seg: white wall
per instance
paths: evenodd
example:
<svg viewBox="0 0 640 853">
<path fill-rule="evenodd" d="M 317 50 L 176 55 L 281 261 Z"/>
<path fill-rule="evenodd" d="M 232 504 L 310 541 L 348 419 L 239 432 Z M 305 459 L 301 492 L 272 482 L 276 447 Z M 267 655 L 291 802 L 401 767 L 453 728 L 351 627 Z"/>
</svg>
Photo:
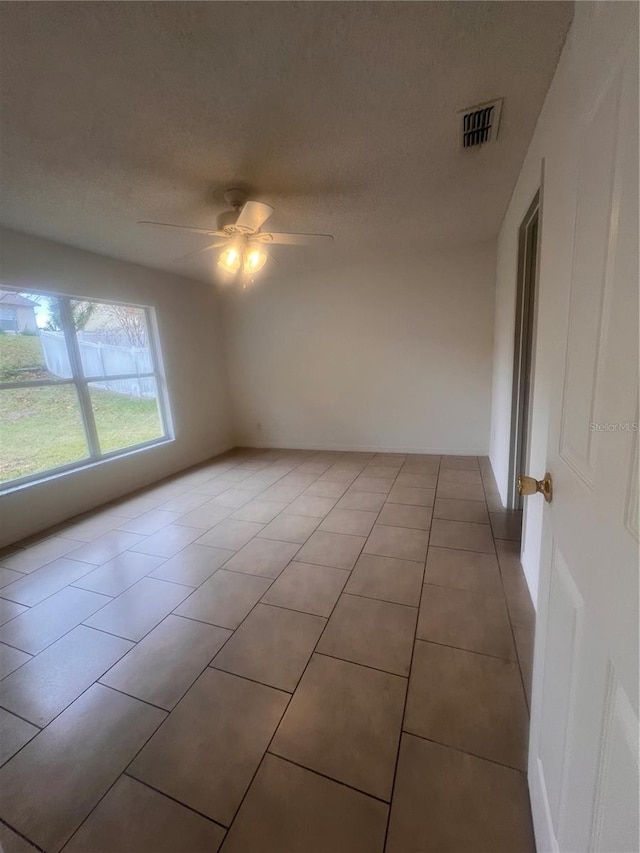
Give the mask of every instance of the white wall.
<svg viewBox="0 0 640 853">
<path fill-rule="evenodd" d="M 576 3 L 575 16 L 502 225 L 498 240 L 490 459 L 503 502 L 507 490 L 518 241 L 519 226 L 537 190 L 541 188 L 540 244 L 537 321 L 538 337 L 534 360 L 531 437 L 526 472 L 540 478 L 546 470 L 548 420 L 551 383 L 555 367 L 549 358 L 545 340 L 562 340 L 565 330 L 557 328 L 558 320 L 566 315 L 558 307 L 555 284 L 570 275 L 570 254 L 564 247 L 572 244 L 576 201 L 575 187 L 578 164 L 574 148 L 575 128 L 580 116 L 582 81 L 591 86 L 587 77 L 599 72 L 599 39 L 592 28 L 598 17 L 607 17 L 601 23 L 614 40 L 623 38 L 628 27 L 623 3 L 585 3 Z M 539 501 L 526 501 L 521 559 L 534 604 L 537 600 L 543 503 Z"/>
<path fill-rule="evenodd" d="M 155 307 L 176 440 L 161 446 L 100 463 L 3 494 L 0 498 L 0 545 L 17 540 L 219 453 L 232 445 L 230 406 L 218 299 L 213 287 L 140 266 L 97 255 L 3 228 L 0 232 L 1 250 L 0 283 L 16 290 L 43 290 L 143 304 Z"/>
<path fill-rule="evenodd" d="M 287 275 L 277 272 L 254 287 L 228 293 L 224 305 L 230 379 L 238 442 L 257 446 L 486 454 L 488 450 L 495 262 L 495 243 L 491 241 L 435 252 L 393 253 L 343 264 L 337 269 Z"/>
</svg>

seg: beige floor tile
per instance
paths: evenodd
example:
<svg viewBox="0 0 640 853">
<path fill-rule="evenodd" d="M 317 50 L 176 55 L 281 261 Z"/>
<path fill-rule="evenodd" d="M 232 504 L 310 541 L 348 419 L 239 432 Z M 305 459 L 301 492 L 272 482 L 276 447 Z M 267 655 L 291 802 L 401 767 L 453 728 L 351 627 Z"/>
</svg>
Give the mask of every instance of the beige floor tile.
<svg viewBox="0 0 640 853">
<path fill-rule="evenodd" d="M 440 467 L 440 457 L 433 457 L 430 459 L 425 458 L 419 461 L 414 461 L 414 456 L 409 456 L 401 469 L 401 474 L 431 475 L 437 475 Z"/>
<path fill-rule="evenodd" d="M 141 534 L 147 536 L 153 534 L 175 522 L 184 513 L 173 511 L 168 511 L 163 507 L 157 509 L 153 509 L 133 519 L 130 519 L 118 525 L 118 529 L 128 532 Z"/>
<path fill-rule="evenodd" d="M 506 579 L 511 578 L 517 578 L 523 576 L 523 572 L 520 561 L 521 544 L 517 541 L 497 539 L 496 542 L 496 553 L 502 576 Z"/>
<path fill-rule="evenodd" d="M 216 668 L 289 692 L 293 692 L 326 624 L 326 620 L 318 616 L 259 603 L 253 610 L 210 664 Z"/>
<path fill-rule="evenodd" d="M 259 539 L 270 539 L 300 544 L 304 543 L 318 526 L 321 519 L 309 516 L 301 516 L 282 514 L 276 518 L 264 527 L 257 537 Z"/>
<path fill-rule="evenodd" d="M 325 497 L 338 499 L 344 494 L 348 487 L 347 484 L 333 481 L 326 481 L 318 480 L 306 489 L 302 495 Z"/>
<path fill-rule="evenodd" d="M 378 512 L 384 504 L 386 498 L 384 494 L 360 491 L 349 489 L 337 503 L 335 508 L 369 511 L 374 511 Z"/>
<path fill-rule="evenodd" d="M 117 782 L 64 848 L 64 853 L 166 853 L 217 853 L 224 837 L 224 831 L 221 827 L 124 774 Z"/>
<path fill-rule="evenodd" d="M 444 465 L 439 474 L 439 482 L 465 483 L 482 484 L 482 478 L 479 469 L 465 469 L 449 468 Z"/>
<path fill-rule="evenodd" d="M 203 583 L 236 552 L 193 543 L 165 562 L 151 573 L 150 577 L 181 584 L 194 588 L 198 587 Z"/>
<path fill-rule="evenodd" d="M 0 766 L 6 762 L 14 755 L 40 731 L 37 727 L 16 716 L 1 708 L 0 709 Z M 0 842 L 0 849 L 4 849 L 2 847 Z"/>
<path fill-rule="evenodd" d="M 5 853 L 39 853 L 38 849 L 32 845 L 4 824 L 0 822 L 0 848 Z"/>
<path fill-rule="evenodd" d="M 101 685 L 94 685 L 0 769 L 0 814 L 13 827 L 49 853 L 57 853 L 106 792 L 163 719 L 164 712 Z"/>
<path fill-rule="evenodd" d="M 406 731 L 518 769 L 526 769 L 526 755 L 528 720 L 523 688 L 517 663 L 417 640 L 415 645 L 404 726 Z"/>
<path fill-rule="evenodd" d="M 201 536 L 201 530 L 174 524 L 165 527 L 156 533 L 149 536 L 137 544 L 131 547 L 131 551 L 167 558 L 172 557 L 197 538 Z"/>
<path fill-rule="evenodd" d="M 314 496 L 303 494 L 292 501 L 284 511 L 285 514 L 291 514 L 301 516 L 310 516 L 320 519 L 325 517 L 330 511 L 336 503 L 336 498 Z"/>
<path fill-rule="evenodd" d="M 434 518 L 489 524 L 489 515 L 485 503 L 480 501 L 459 500 L 438 498 L 435 503 L 433 513 Z"/>
<path fill-rule="evenodd" d="M 431 545 L 428 551 L 425 576 L 425 583 L 456 588 L 487 594 L 502 594 L 502 586 L 496 555 L 448 548 L 439 548 Z"/>
<path fill-rule="evenodd" d="M 269 587 L 272 582 L 268 579 L 220 569 L 175 610 L 176 614 L 234 630 L 237 627 Z"/>
<path fill-rule="evenodd" d="M 344 570 L 323 566 L 294 562 L 290 563 L 276 581 L 268 590 L 261 600 L 265 603 L 325 617 L 329 616 L 349 576 Z"/>
<path fill-rule="evenodd" d="M 89 542 L 110 531 L 123 525 L 123 518 L 119 516 L 107 513 L 96 513 L 96 514 L 84 516 L 73 520 L 62 528 L 61 533 L 65 538 L 77 540 L 80 542 Z"/>
<path fill-rule="evenodd" d="M 388 494 L 392 487 L 393 480 L 385 478 L 380 478 L 366 477 L 361 475 L 356 478 L 351 487 L 352 490 L 370 492 L 384 494 Z"/>
<path fill-rule="evenodd" d="M 32 545 L 16 553 L 7 555 L 0 561 L 3 567 L 25 573 L 31 573 L 56 559 L 76 550 L 79 546 L 78 541 L 61 537 L 51 537 L 37 544 Z"/>
<path fill-rule="evenodd" d="M 298 544 L 262 538 L 255 538 L 237 552 L 225 564 L 225 570 L 240 572 L 275 579 L 293 558 L 299 549 Z"/>
<path fill-rule="evenodd" d="M 98 566 L 112 559 L 128 549 L 143 541 L 145 537 L 141 535 L 117 530 L 113 530 L 80 547 L 71 552 L 72 559 Z"/>
<path fill-rule="evenodd" d="M 221 548 L 236 551 L 243 547 L 249 540 L 263 529 L 264 525 L 253 522 L 249 522 L 232 519 L 226 519 L 215 526 L 212 530 L 200 537 L 198 544 Z"/>
<path fill-rule="evenodd" d="M 297 497 L 304 491 L 306 487 L 298 485 L 283 485 L 279 482 L 271 486 L 261 493 L 260 497 L 262 500 L 289 503 Z"/>
<path fill-rule="evenodd" d="M 437 474 L 416 474 L 401 472 L 396 479 L 395 486 L 404 487 L 428 489 L 435 489 L 437 482 Z"/>
<path fill-rule="evenodd" d="M 92 616 L 84 621 L 86 625 L 136 642 L 143 637 L 190 594 L 191 589 L 185 586 L 149 578 L 143 578 Z"/>
<path fill-rule="evenodd" d="M 365 795 L 267 753 L 225 841 L 225 853 L 331 853 L 383 853 L 388 806 Z"/>
<path fill-rule="evenodd" d="M 358 510 L 352 510 L 340 508 L 336 508 L 331 511 L 320 525 L 319 530 L 337 533 L 365 536 L 369 534 L 378 516 L 378 513 Z"/>
<path fill-rule="evenodd" d="M 432 509 L 429 507 L 414 505 L 407 505 L 399 503 L 386 503 L 383 507 L 378 518 L 378 523 L 386 525 L 425 530 L 429 530 L 431 522 Z"/>
<path fill-rule="evenodd" d="M 257 499 L 254 499 L 235 512 L 231 517 L 238 520 L 261 523 L 265 524 L 273 520 L 282 510 L 286 508 L 287 504 L 283 502 L 276 502 Z"/>
<path fill-rule="evenodd" d="M 279 481 L 279 485 L 286 486 L 300 486 L 306 489 L 310 485 L 315 482 L 318 477 L 317 473 L 312 474 L 304 473 L 299 473 L 298 471 L 294 471 L 287 474 Z"/>
<path fill-rule="evenodd" d="M 400 752 L 386 849 L 387 853 L 405 853 L 419 849 L 422 853 L 534 853 L 535 847 L 531 823 L 527 785 L 522 773 L 407 734 L 403 734 Z"/>
<path fill-rule="evenodd" d="M 523 628 L 514 624 L 513 630 L 521 673 L 527 698 L 527 703 L 530 708 L 531 705 L 531 693 L 533 664 L 534 642 L 534 629 Z"/>
<path fill-rule="evenodd" d="M 419 639 L 513 660 L 516 658 L 510 623 L 503 595 L 489 595 L 448 587 L 425 584 L 421 602 L 417 633 Z"/>
<path fill-rule="evenodd" d="M 413 645 L 417 614 L 416 608 L 358 596 L 342 594 L 337 604 L 317 647 L 317 652 L 404 676 L 408 676 Z"/>
<path fill-rule="evenodd" d="M 454 521 L 434 518 L 432 522 L 430 541 L 432 546 L 474 551 L 492 554 L 496 553 L 490 526 L 485 524 L 478 524 L 470 522 Z"/>
<path fill-rule="evenodd" d="M 109 514 L 118 516 L 124 518 L 134 518 L 150 510 L 159 506 L 165 502 L 162 498 L 157 498 L 153 497 L 149 494 L 141 493 L 136 496 L 123 499 L 107 505 L 106 510 Z"/>
<path fill-rule="evenodd" d="M 126 551 L 113 559 L 84 575 L 78 580 L 74 582 L 74 586 L 113 597 L 117 596 L 162 564 L 164 558 Z"/>
<path fill-rule="evenodd" d="M 82 626 L 78 626 L 9 675 L 0 684 L 0 706 L 43 728 L 69 705 L 132 647 L 132 643 L 117 637 Z"/>
<path fill-rule="evenodd" d="M 236 487 L 250 476 L 250 471 L 239 472 L 235 476 L 231 470 L 223 473 L 220 477 L 216 477 L 202 483 L 195 485 L 190 491 L 194 493 L 207 495 L 211 498 L 215 497 L 231 488 Z"/>
<path fill-rule="evenodd" d="M 392 467 L 401 466 L 407 458 L 406 454 L 386 453 L 376 453 L 373 459 L 373 462 L 378 465 L 388 465 Z"/>
<path fill-rule="evenodd" d="M 424 561 L 426 556 L 429 534 L 425 531 L 376 524 L 366 542 L 364 549 L 364 553 L 415 561 Z"/>
<path fill-rule="evenodd" d="M 14 671 L 31 659 L 31 655 L 7 645 L 0 643 L 0 679 L 2 679 L 10 673 Z"/>
<path fill-rule="evenodd" d="M 13 602 L 4 599 L 0 599 L 0 626 L 4 624 L 29 609 L 26 606 Z"/>
<path fill-rule="evenodd" d="M 387 501 L 391 503 L 430 507 L 433 506 L 435 495 L 435 489 L 426 489 L 394 485 L 388 495 Z"/>
<path fill-rule="evenodd" d="M 385 800 L 390 799 L 407 679 L 315 653 L 308 666 L 271 744 L 270 751 L 301 765 Z"/>
<path fill-rule="evenodd" d="M 231 635 L 229 630 L 178 616 L 169 615 L 101 678 L 101 683 L 167 710 L 172 709 Z"/>
<path fill-rule="evenodd" d="M 31 607 L 43 601 L 51 595 L 59 591 L 93 570 L 93 565 L 64 558 L 59 558 L 12 583 L 2 589 L 2 597 L 23 605 Z"/>
<path fill-rule="evenodd" d="M 351 569 L 355 563 L 365 542 L 365 537 L 316 531 L 296 555 L 298 561 L 344 569 Z"/>
<path fill-rule="evenodd" d="M 395 480 L 395 479 L 401 466 L 401 463 L 396 466 L 369 464 L 361 472 L 363 477 L 379 478 Z"/>
<path fill-rule="evenodd" d="M 166 502 L 160 505 L 160 509 L 166 511 L 177 512 L 183 515 L 196 509 L 206 503 L 210 499 L 206 495 L 189 492 L 170 499 Z"/>
<path fill-rule="evenodd" d="M 451 482 L 443 480 L 439 480 L 436 494 L 438 499 L 470 500 L 474 501 L 485 502 L 485 497 L 483 488 L 481 484 Z"/>
<path fill-rule="evenodd" d="M 25 573 L 23 573 L 10 569 L 0 567 L 0 588 L 4 587 L 15 581 L 19 580 L 25 577 Z"/>
<path fill-rule="evenodd" d="M 443 455 L 441 458 L 441 470 L 479 470 L 478 458 L 474 456 L 451 456 Z"/>
<path fill-rule="evenodd" d="M 417 607 L 420 601 L 424 568 L 422 563 L 368 554 L 361 554 L 345 588 L 345 592 L 381 600 Z"/>
<path fill-rule="evenodd" d="M 68 587 L 56 593 L 46 600 L 22 613 L 0 628 L 0 640 L 31 654 L 37 654 L 84 620 L 110 602 L 111 598 L 92 592 Z"/>
<path fill-rule="evenodd" d="M 130 766 L 128 773 L 171 797 L 227 826 L 230 824 L 288 702 L 289 695 L 275 689 L 208 667 Z"/>
<path fill-rule="evenodd" d="M 355 468 L 336 467 L 332 466 L 325 473 L 321 475 L 316 482 L 325 481 L 338 482 L 348 485 L 352 483 L 358 475 L 361 468 L 353 469 Z"/>
<path fill-rule="evenodd" d="M 504 539 L 513 540 L 519 543 L 521 538 L 522 530 L 522 511 L 516 511 L 512 512 L 504 510 L 500 512 L 491 512 L 490 517 L 493 534 L 496 539 Z"/>
<path fill-rule="evenodd" d="M 202 531 L 209 530 L 216 525 L 231 515 L 235 510 L 231 507 L 227 507 L 216 505 L 209 501 L 208 502 L 180 516 L 176 523 L 177 525 L 196 528 Z"/>
<path fill-rule="evenodd" d="M 226 490 L 212 499 L 211 504 L 216 505 L 238 509 L 255 499 L 261 490 L 256 488 L 250 489 L 245 489 L 241 487 L 245 484 L 239 482 L 238 487 L 234 487 Z"/>
</svg>

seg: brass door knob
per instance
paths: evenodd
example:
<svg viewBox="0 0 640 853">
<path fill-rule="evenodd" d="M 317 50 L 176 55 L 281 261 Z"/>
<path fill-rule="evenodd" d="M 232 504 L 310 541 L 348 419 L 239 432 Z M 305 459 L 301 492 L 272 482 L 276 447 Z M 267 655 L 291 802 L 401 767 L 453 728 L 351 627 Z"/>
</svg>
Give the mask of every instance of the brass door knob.
<svg viewBox="0 0 640 853">
<path fill-rule="evenodd" d="M 542 480 L 539 481 L 532 477 L 520 474 L 518 477 L 517 484 L 518 493 L 523 496 L 527 496 L 538 493 L 542 493 L 547 503 L 551 502 L 553 494 L 552 481 L 551 475 L 547 472 Z"/>
</svg>

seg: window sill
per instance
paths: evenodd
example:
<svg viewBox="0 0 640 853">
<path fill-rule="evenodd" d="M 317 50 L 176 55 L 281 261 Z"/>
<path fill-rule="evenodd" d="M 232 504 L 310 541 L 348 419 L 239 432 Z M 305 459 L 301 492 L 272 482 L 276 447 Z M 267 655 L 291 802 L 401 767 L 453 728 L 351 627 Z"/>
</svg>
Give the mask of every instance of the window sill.
<svg viewBox="0 0 640 853">
<path fill-rule="evenodd" d="M 23 478 L 19 481 L 9 482 L 0 487 L 0 500 L 5 496 L 51 481 L 60 479 L 69 475 L 95 468 L 116 460 L 136 456 L 147 451 L 170 444 L 176 441 L 174 437 L 165 436 L 156 440 L 132 447 L 106 454 L 97 459 L 87 459 L 32 476 L 27 479 Z"/>
</svg>

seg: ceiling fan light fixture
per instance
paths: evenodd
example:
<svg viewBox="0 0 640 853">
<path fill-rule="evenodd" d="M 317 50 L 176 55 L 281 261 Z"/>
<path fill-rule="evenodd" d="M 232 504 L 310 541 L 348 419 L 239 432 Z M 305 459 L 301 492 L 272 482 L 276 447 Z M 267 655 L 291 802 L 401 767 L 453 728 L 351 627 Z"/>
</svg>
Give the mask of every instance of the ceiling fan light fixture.
<svg viewBox="0 0 640 853">
<path fill-rule="evenodd" d="M 242 263 L 242 252 L 236 245 L 230 245 L 223 250 L 220 255 L 218 261 L 218 265 L 225 271 L 234 275 L 239 270 Z"/>
<path fill-rule="evenodd" d="M 259 272 L 265 264 L 267 260 L 267 253 L 256 247 L 249 247 L 244 254 L 243 267 L 243 272 L 250 275 Z"/>
</svg>

